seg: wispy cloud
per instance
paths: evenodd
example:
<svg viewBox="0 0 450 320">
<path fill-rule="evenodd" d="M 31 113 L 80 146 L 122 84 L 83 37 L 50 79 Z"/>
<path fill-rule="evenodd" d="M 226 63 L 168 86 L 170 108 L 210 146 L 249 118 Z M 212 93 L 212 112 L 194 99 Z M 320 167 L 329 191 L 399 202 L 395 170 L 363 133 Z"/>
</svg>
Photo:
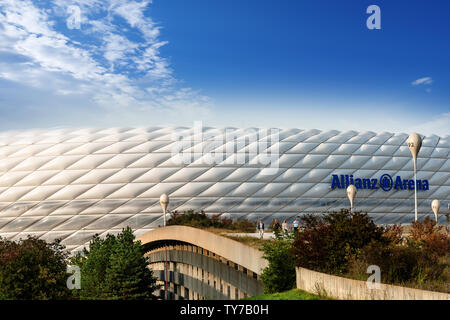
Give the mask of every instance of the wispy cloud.
<svg viewBox="0 0 450 320">
<path fill-rule="evenodd" d="M 73 96 L 80 103 L 111 111 L 118 108 L 127 109 L 131 112 L 142 112 L 158 109 L 183 110 L 185 105 L 198 107 L 198 110 L 206 110 L 211 103 L 210 99 L 191 89 L 183 87 L 175 76 L 168 60 L 160 54 L 160 48 L 169 43 L 160 39 L 160 26 L 144 13 L 152 1 L 84 0 L 55 0 L 51 2 L 40 2 L 8 0 L 0 0 L 0 54 L 8 55 L 8 60 L 0 59 L 0 79 L 16 83 L 21 86 L 29 87 L 31 91 L 42 90 L 42 94 Z M 80 29 L 69 29 L 65 21 L 69 18 L 68 6 L 79 6 L 81 14 Z M 40 101 L 34 101 L 34 107 L 39 108 Z M 15 100 L 6 102 L 14 104 Z"/>
<path fill-rule="evenodd" d="M 433 79 L 430 77 L 422 77 L 424 78 L 420 78 L 413 81 L 412 84 L 413 86 L 424 85 L 431 85 L 433 83 Z"/>
<path fill-rule="evenodd" d="M 450 135 L 450 112 L 446 113 L 443 113 L 429 120 L 415 126 L 411 129 L 418 132 L 426 134 L 436 134 L 445 137 Z"/>
</svg>

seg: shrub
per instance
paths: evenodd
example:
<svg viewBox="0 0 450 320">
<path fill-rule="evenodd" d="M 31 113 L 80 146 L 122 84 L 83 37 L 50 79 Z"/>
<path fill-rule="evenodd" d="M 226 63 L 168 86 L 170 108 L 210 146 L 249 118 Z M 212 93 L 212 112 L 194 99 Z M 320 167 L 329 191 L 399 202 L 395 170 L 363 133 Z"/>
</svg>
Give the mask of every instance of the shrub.
<svg viewBox="0 0 450 320">
<path fill-rule="evenodd" d="M 435 221 L 427 217 L 422 222 L 416 221 L 411 224 L 411 239 L 410 243 L 424 248 L 426 250 L 440 257 L 444 256 L 450 253 L 450 239 L 448 235 L 444 232 L 444 228 L 437 226 Z"/>
<path fill-rule="evenodd" d="M 414 222 L 411 226 L 411 236 L 405 241 L 401 240 L 401 226 L 392 226 L 385 228 L 383 236 L 389 243 L 373 242 L 363 248 L 351 259 L 348 276 L 358 279 L 363 280 L 367 279 L 366 268 L 370 265 L 376 265 L 380 267 L 381 271 L 381 281 L 385 283 L 404 285 L 430 290 L 436 290 L 446 292 L 450 291 L 449 284 L 450 279 L 449 252 L 449 240 L 446 234 L 443 234 L 441 228 L 437 227 L 435 222 L 427 218 L 422 222 Z"/>
<path fill-rule="evenodd" d="M 186 225 L 194 227 L 211 227 L 218 224 L 218 219 L 212 219 L 206 216 L 206 215 L 202 210 L 200 213 L 194 212 L 193 210 L 189 210 L 182 213 L 175 211 L 171 213 L 171 218 L 167 221 L 167 225 Z"/>
<path fill-rule="evenodd" d="M 433 234 L 435 232 L 436 222 L 429 218 L 430 217 L 425 217 L 424 221 L 415 221 L 411 223 L 410 233 L 413 240 L 420 241 L 425 239 L 429 236 Z"/>
<path fill-rule="evenodd" d="M 297 238 L 293 245 L 296 258 L 296 262 L 298 266 L 318 271 L 336 274 L 342 274 L 346 272 L 349 260 L 352 256 L 357 254 L 359 250 L 372 241 L 388 242 L 382 237 L 383 229 L 375 225 L 368 215 L 360 212 L 351 213 L 349 210 L 343 209 L 339 212 L 332 212 L 322 217 L 306 216 L 302 219 L 305 226 L 305 230 L 299 233 Z"/>
<path fill-rule="evenodd" d="M 450 213 L 447 213 L 445 214 L 447 226 L 445 228 L 447 232 L 447 236 L 448 235 L 450 234 Z"/>
<path fill-rule="evenodd" d="M 0 300 L 7 299 L 43 300 L 56 299 L 68 299 L 72 296 L 70 291 L 65 284 L 69 276 L 66 272 L 66 262 L 67 254 L 58 240 L 52 243 L 47 243 L 34 237 L 29 236 L 27 239 L 14 242 L 0 238 Z"/>
<path fill-rule="evenodd" d="M 298 234 L 297 240 L 293 243 L 293 252 L 296 258 L 296 265 L 302 267 L 309 269 L 322 272 L 326 272 L 334 268 L 330 264 L 328 256 L 328 253 L 330 249 L 327 237 L 331 231 L 331 227 L 322 223 L 313 229 L 308 229 Z"/>
<path fill-rule="evenodd" d="M 237 230 L 248 233 L 256 231 L 255 230 L 255 223 L 243 218 L 238 218 L 237 220 L 233 221 L 233 223 L 231 227 L 232 230 Z"/>
<path fill-rule="evenodd" d="M 374 224 L 367 215 L 359 213 L 351 213 L 346 210 L 342 210 L 322 216 L 305 215 L 301 220 L 306 230 L 299 233 L 293 245 L 293 251 L 298 266 L 326 273 L 342 275 L 361 280 L 367 280 L 366 269 L 371 265 L 376 265 L 381 268 L 381 282 L 437 290 L 445 292 L 450 292 L 450 249 L 449 238 L 441 228 L 437 227 L 435 222 L 428 218 L 421 222 L 416 222 L 411 225 L 411 238 L 404 239 L 401 225 L 394 225 L 387 227 L 379 227 Z"/>
<path fill-rule="evenodd" d="M 306 214 L 301 218 L 300 222 L 303 227 L 303 229 L 311 229 L 320 225 L 321 222 L 323 222 L 323 217 L 319 215 L 311 214 Z"/>
<path fill-rule="evenodd" d="M 426 281 L 441 279 L 446 265 L 440 262 L 437 256 L 430 252 L 414 245 L 402 246 L 391 245 L 387 246 L 379 242 L 372 242 L 359 251 L 359 256 L 355 256 L 351 259 L 349 269 L 349 275 L 361 279 L 367 279 L 366 270 L 368 266 L 373 265 L 379 266 L 381 271 L 381 279 L 382 283 L 402 284 L 410 282 L 422 283 Z"/>
<path fill-rule="evenodd" d="M 292 244 L 294 236 L 292 232 L 285 234 L 279 234 L 275 240 L 265 242 L 263 246 L 264 257 L 268 262 L 268 266 L 262 271 L 261 278 L 264 284 L 264 293 L 272 293 L 285 291 L 294 288 L 296 280 L 295 265 L 295 258 L 292 252 Z"/>
<path fill-rule="evenodd" d="M 383 232 L 383 236 L 385 240 L 389 243 L 391 243 L 397 245 L 401 244 L 403 241 L 403 230 L 401 225 L 393 224 L 395 225 L 388 226 L 384 228 Z"/>
<path fill-rule="evenodd" d="M 256 227 L 255 223 L 245 219 L 240 218 L 234 221 L 232 219 L 224 217 L 220 217 L 220 215 L 214 215 L 210 217 L 207 216 L 203 210 L 199 214 L 193 210 L 189 210 L 182 213 L 175 211 L 171 213 L 171 218 L 168 220 L 167 225 L 185 225 L 187 226 L 208 228 L 209 227 L 226 229 L 239 231 L 246 232 L 254 232 Z"/>
</svg>

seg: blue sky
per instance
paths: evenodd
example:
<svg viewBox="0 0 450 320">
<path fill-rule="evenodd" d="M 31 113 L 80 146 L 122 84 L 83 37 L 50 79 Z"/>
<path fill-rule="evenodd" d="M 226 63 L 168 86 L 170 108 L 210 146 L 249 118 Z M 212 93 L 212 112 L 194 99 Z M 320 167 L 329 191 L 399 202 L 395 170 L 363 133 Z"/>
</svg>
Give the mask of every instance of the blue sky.
<svg viewBox="0 0 450 320">
<path fill-rule="evenodd" d="M 381 1 L 281 0 L 277 1 L 237 0 L 222 1 L 216 0 L 155 0 L 151 1 L 87 0 L 22 1 L 0 0 L 0 130 L 52 127 L 179 125 L 192 126 L 194 121 L 203 121 L 204 126 L 268 127 L 382 131 L 448 135 L 450 130 L 450 27 L 449 1 Z M 374 4 L 381 8 L 381 30 L 370 30 L 366 27 L 367 7 Z"/>
</svg>

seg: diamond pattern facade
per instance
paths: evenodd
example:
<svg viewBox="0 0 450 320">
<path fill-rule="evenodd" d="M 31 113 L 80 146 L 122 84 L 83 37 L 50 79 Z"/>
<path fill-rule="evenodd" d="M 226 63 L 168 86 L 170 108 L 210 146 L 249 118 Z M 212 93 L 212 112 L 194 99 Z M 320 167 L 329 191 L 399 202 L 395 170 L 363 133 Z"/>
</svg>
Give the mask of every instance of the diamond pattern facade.
<svg viewBox="0 0 450 320">
<path fill-rule="evenodd" d="M 200 133 L 193 128 L 172 128 L 150 127 L 143 128 L 81 129 L 17 131 L 0 133 L 0 236 L 10 239 L 24 238 L 29 234 L 48 240 L 61 238 L 69 250 L 77 250 L 87 243 L 94 234 L 116 233 L 128 225 L 139 235 L 162 224 L 163 219 L 159 202 L 160 194 L 167 193 L 170 197 L 169 210 L 203 210 L 208 214 L 221 214 L 234 218 L 263 219 L 268 223 L 274 218 L 291 220 L 302 213 L 316 213 L 350 206 L 344 189 L 330 189 L 332 174 L 369 178 L 388 174 L 408 179 L 413 178 L 413 163 L 406 141 L 409 135 L 403 134 L 345 131 L 347 132 L 291 129 L 278 130 L 276 136 L 265 130 L 251 129 L 258 134 L 250 138 L 247 129 L 227 129 L 203 128 Z M 418 179 L 428 179 L 430 186 L 429 191 L 418 191 L 420 218 L 432 214 L 430 204 L 433 199 L 441 200 L 441 212 L 446 212 L 450 196 L 450 138 L 431 135 L 424 138 L 418 161 Z M 388 192 L 379 190 L 359 190 L 355 202 L 355 209 L 368 212 L 377 223 L 410 223 L 414 218 L 414 190 L 392 190 Z M 269 162 L 261 161 L 261 152 L 266 152 L 277 159 L 275 170 Z M 177 140 L 181 133 L 186 144 Z M 441 223 L 446 220 L 441 214 Z"/>
</svg>

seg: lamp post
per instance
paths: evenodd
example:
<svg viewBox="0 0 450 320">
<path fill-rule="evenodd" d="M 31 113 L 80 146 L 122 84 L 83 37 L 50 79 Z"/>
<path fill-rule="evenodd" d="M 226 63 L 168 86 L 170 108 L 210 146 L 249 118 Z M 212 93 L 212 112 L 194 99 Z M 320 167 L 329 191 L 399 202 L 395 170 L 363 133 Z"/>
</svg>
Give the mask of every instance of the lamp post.
<svg viewBox="0 0 450 320">
<path fill-rule="evenodd" d="M 163 210 L 164 216 L 164 228 L 166 225 L 166 212 L 169 202 L 169 198 L 165 193 L 160 196 L 160 204 Z M 165 300 L 168 300 L 167 280 L 167 246 L 165 246 L 165 252 L 164 271 L 164 282 L 165 296 Z"/>
<path fill-rule="evenodd" d="M 166 225 L 166 212 L 169 202 L 169 198 L 165 193 L 160 196 L 160 204 L 163 210 L 164 218 L 164 228 Z"/>
<path fill-rule="evenodd" d="M 420 150 L 422 143 L 422 138 L 416 133 L 411 133 L 407 141 L 408 147 L 412 155 L 414 164 L 414 179 L 415 207 L 415 220 L 416 222 L 418 218 L 417 207 L 417 183 L 416 174 L 417 160 L 417 156 Z"/>
<path fill-rule="evenodd" d="M 353 204 L 355 196 L 357 192 L 357 190 L 355 186 L 353 185 L 349 185 L 347 189 L 347 195 L 350 201 L 351 208 L 351 212 L 353 212 Z"/>
<path fill-rule="evenodd" d="M 435 199 L 434 199 L 431 204 L 431 207 L 434 213 L 436 221 L 437 224 L 438 221 L 438 213 L 440 208 L 440 204 L 439 200 Z"/>
</svg>

